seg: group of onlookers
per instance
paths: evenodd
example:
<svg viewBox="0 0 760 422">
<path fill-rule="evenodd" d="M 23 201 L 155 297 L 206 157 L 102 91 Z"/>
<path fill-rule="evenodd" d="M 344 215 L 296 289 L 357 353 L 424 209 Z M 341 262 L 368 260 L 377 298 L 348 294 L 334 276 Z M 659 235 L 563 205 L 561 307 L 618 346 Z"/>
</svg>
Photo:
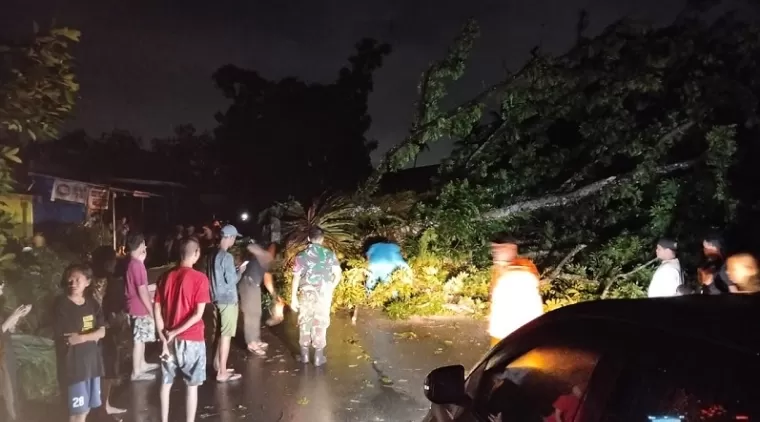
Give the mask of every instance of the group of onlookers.
<svg viewBox="0 0 760 422">
<path fill-rule="evenodd" d="M 161 368 L 161 421 L 168 422 L 171 386 L 178 375 L 186 383 L 186 419 L 195 420 L 199 387 L 207 378 L 207 347 L 213 355 L 215 381 L 221 383 L 235 381 L 241 377 L 228 363 L 231 341 L 237 332 L 239 312 L 243 313 L 243 330 L 249 352 L 265 356 L 268 345 L 260 337 L 262 311 L 261 286 L 265 287 L 279 304 L 269 268 L 273 253 L 250 242 L 244 248 L 250 258 L 237 266 L 230 249 L 240 235 L 234 226 L 229 225 L 219 228 L 218 242 L 203 249 L 202 241 L 191 234 L 174 240 L 178 254 L 178 264 L 160 277 L 154 288 L 150 283 L 145 263 L 148 252 L 145 239 L 140 233 L 128 233 L 124 246 L 125 257 L 118 259 L 115 253 L 106 265 L 106 273 L 113 274 L 99 292 L 90 290 L 93 274 L 89 266 L 71 265 L 63 276 L 64 293 L 56 302 L 54 312 L 56 319 L 55 337 L 61 393 L 66 401 L 71 422 L 83 422 L 92 408 L 111 415 L 125 413 L 124 409 L 114 408 L 108 400 L 111 387 L 120 376 L 122 334 L 129 332 L 132 346 L 131 381 L 147 381 L 156 379 L 154 371 Z M 295 259 L 291 308 L 298 313 L 300 362 L 310 362 L 310 349 L 314 348 L 314 366 L 325 365 L 326 330 L 329 325 L 332 294 L 341 277 L 340 265 L 335 254 L 322 244 L 324 236 L 320 229 L 314 227 L 309 234 L 309 244 Z M 160 365 L 147 363 L 145 356 L 146 344 L 159 341 L 162 349 Z M 204 316 L 208 304 L 212 302 L 216 335 L 213 340 L 206 338 Z M 24 308 L 17 313 L 29 312 Z"/>
<path fill-rule="evenodd" d="M 751 254 L 745 253 L 734 254 L 726 257 L 724 242 L 721 237 L 712 235 L 705 238 L 702 243 L 703 249 L 703 258 L 697 269 L 697 276 L 695 282 L 689 282 L 685 275 L 678 257 L 678 243 L 672 239 L 662 238 L 657 242 L 656 255 L 660 263 L 653 276 L 647 290 L 648 297 L 665 297 L 692 294 L 716 295 L 734 293 L 751 293 L 760 291 L 760 274 L 757 261 Z M 492 262 L 492 279 L 490 289 L 491 306 L 488 331 L 494 345 L 525 324 L 543 314 L 543 303 L 540 291 L 540 275 L 534 263 L 529 259 L 518 256 L 517 241 L 506 233 L 502 232 L 495 235 L 491 242 Z"/>
<path fill-rule="evenodd" d="M 733 293 L 751 293 L 760 291 L 760 274 L 757 261 L 750 253 L 739 253 L 726 256 L 724 240 L 719 236 L 712 235 L 706 237 L 702 243 L 702 256 L 697 268 L 695 280 L 691 281 L 685 274 L 678 257 L 678 245 L 676 241 L 664 238 L 659 240 L 656 249 L 656 255 L 661 263 L 653 275 L 647 292 L 649 297 L 665 297 L 692 294 L 715 295 Z"/>
</svg>

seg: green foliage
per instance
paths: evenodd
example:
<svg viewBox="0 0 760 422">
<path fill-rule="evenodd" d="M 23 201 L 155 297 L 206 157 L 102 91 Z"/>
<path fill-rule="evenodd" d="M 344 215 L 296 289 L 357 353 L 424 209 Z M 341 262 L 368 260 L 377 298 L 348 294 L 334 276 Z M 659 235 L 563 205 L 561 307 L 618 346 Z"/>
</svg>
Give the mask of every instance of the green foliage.
<svg viewBox="0 0 760 422">
<path fill-rule="evenodd" d="M 54 344 L 52 340 L 43 337 L 19 334 L 13 334 L 12 342 L 18 365 L 19 385 L 28 400 L 40 400 L 52 402 L 58 395 L 59 386 L 57 381 L 56 360 Z"/>
<path fill-rule="evenodd" d="M 383 160 L 363 186 L 361 194 L 367 197 L 374 193 L 378 187 L 383 174 L 396 171 L 417 157 L 423 147 L 442 138 L 466 134 L 481 118 L 482 106 L 480 102 L 483 98 L 463 104 L 452 110 L 441 110 L 441 104 L 447 94 L 447 87 L 463 75 L 470 51 L 475 40 L 479 35 L 479 28 L 475 20 L 469 20 L 464 26 L 458 37 L 454 41 L 443 59 L 432 64 L 423 74 L 418 88 L 419 98 L 415 106 L 415 114 L 410 133 L 404 140 L 393 147 L 386 153 Z"/>
<path fill-rule="evenodd" d="M 72 69 L 73 59 L 68 50 L 79 40 L 79 31 L 67 28 L 55 28 L 40 34 L 36 25 L 34 39 L 26 44 L 12 45 L 0 44 L 0 144 L 0 196 L 15 191 L 14 166 L 21 163 L 19 147 L 29 140 L 33 141 L 56 137 L 60 126 L 72 110 L 79 87 Z M 64 263 L 47 249 L 40 249 L 17 256 L 8 252 L 10 229 L 8 215 L 0 210 L 0 277 L 6 282 L 3 314 L 6 315 L 21 304 L 33 304 L 32 312 L 19 323 L 18 329 L 25 333 L 48 334 L 46 319 L 54 297 L 60 292 L 59 284 Z M 58 388 L 55 379 L 55 357 L 49 340 L 31 336 L 15 336 L 13 342 L 19 363 L 20 384 L 29 398 L 52 397 Z"/>
<path fill-rule="evenodd" d="M 320 227 L 324 233 L 324 245 L 328 247 L 340 255 L 355 251 L 357 239 L 357 224 L 354 214 L 354 208 L 349 199 L 339 196 L 323 196 L 316 199 L 307 207 L 295 200 L 282 204 L 275 205 L 282 208 L 282 227 L 285 244 L 285 251 L 288 261 L 307 246 L 309 230 L 314 227 Z"/>
<path fill-rule="evenodd" d="M 520 240 L 523 252 L 535 255 L 540 268 L 554 268 L 580 243 L 588 245 L 543 286 L 548 302 L 564 303 L 598 297 L 640 296 L 646 283 L 646 270 L 624 276 L 653 258 L 654 241 L 661 236 L 675 236 L 684 245 L 697 245 L 699 237 L 710 227 L 723 226 L 734 219 L 741 196 L 756 195 L 747 203 L 757 203 L 757 194 L 737 190 L 738 154 L 758 136 L 760 86 L 754 81 L 760 55 L 760 29 L 727 15 L 708 23 L 694 17 L 660 28 L 625 19 L 610 26 L 595 38 L 579 37 L 578 43 L 563 56 L 551 56 L 536 50 L 526 65 L 453 111 L 465 121 L 472 117 L 473 103 L 486 108 L 485 98 L 498 98 L 498 107 L 476 119 L 466 132 L 448 129 L 433 136 L 457 138 L 455 150 L 441 167 L 435 198 L 418 205 L 415 218 L 436 235 L 425 246 L 440 254 L 469 255 L 478 266 L 486 263 L 488 237 L 497 230 L 507 230 Z M 461 70 L 455 65 L 450 70 L 457 74 Z"/>
<path fill-rule="evenodd" d="M 79 87 L 73 72 L 73 58 L 69 52 L 74 43 L 79 41 L 80 32 L 69 28 L 54 28 L 46 33 L 36 33 L 34 38 L 29 44 L 15 45 L 0 45 L 0 131 L 0 138 L 8 137 L 10 131 L 32 140 L 55 137 L 60 126 L 73 107 Z"/>
</svg>

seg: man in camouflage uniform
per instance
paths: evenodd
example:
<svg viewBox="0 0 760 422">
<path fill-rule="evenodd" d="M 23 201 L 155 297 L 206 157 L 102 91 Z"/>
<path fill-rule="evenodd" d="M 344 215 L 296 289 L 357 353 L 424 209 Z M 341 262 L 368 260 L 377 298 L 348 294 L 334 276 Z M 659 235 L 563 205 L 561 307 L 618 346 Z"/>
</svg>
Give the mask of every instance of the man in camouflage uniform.
<svg viewBox="0 0 760 422">
<path fill-rule="evenodd" d="M 340 280 L 342 274 L 339 262 L 334 252 L 322 245 L 325 236 L 320 228 L 314 226 L 309 233 L 309 243 L 306 249 L 296 256 L 295 261 L 292 292 L 291 297 L 291 308 L 298 313 L 299 341 L 301 349 L 301 362 L 308 363 L 309 359 L 310 345 L 315 348 L 314 366 L 321 366 L 327 362 L 323 352 L 326 345 L 326 332 L 330 322 L 330 311 L 333 291 Z"/>
</svg>

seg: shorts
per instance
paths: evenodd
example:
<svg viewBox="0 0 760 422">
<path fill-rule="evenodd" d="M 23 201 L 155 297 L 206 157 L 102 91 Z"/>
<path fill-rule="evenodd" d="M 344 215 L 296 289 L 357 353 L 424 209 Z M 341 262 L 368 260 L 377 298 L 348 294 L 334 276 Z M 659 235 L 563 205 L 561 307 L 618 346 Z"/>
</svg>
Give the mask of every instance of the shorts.
<svg viewBox="0 0 760 422">
<path fill-rule="evenodd" d="M 67 387 L 68 391 L 68 407 L 70 415 L 79 415 L 87 413 L 92 409 L 98 408 L 102 405 L 101 400 L 101 386 L 99 377 L 95 377 L 72 384 Z"/>
<path fill-rule="evenodd" d="M 170 350 L 171 357 L 162 361 L 161 366 L 163 384 L 172 384 L 177 375 L 181 375 L 187 385 L 192 386 L 202 385 L 206 378 L 206 345 L 204 341 L 196 341 L 176 339 L 172 343 Z"/>
<path fill-rule="evenodd" d="M 130 321 L 132 329 L 132 337 L 134 342 L 139 343 L 151 343 L 156 341 L 156 332 L 154 319 L 149 316 L 130 316 Z"/>
<path fill-rule="evenodd" d="M 219 311 L 220 319 L 220 332 L 222 337 L 235 337 L 237 330 L 239 308 L 237 304 L 219 304 L 217 307 Z"/>
</svg>

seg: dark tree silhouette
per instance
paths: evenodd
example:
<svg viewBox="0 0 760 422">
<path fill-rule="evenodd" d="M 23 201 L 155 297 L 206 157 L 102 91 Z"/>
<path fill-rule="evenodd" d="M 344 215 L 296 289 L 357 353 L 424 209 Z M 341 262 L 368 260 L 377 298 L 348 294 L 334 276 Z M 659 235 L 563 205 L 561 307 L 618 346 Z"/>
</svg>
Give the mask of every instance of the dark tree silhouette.
<svg viewBox="0 0 760 422">
<path fill-rule="evenodd" d="M 366 110 L 368 97 L 373 88 L 373 72 L 381 67 L 383 59 L 390 51 L 390 46 L 366 38 L 356 45 L 356 53 L 349 58 L 349 65 L 341 69 L 337 79 L 329 84 L 306 83 L 295 78 L 286 78 L 279 81 L 267 81 L 255 71 L 242 69 L 229 64 L 221 68 L 212 76 L 218 87 L 232 103 L 226 112 L 217 114 L 218 127 L 215 132 L 218 151 L 223 157 L 225 177 L 229 186 L 234 186 L 233 195 L 256 206 L 268 206 L 274 201 L 283 200 L 290 196 L 307 201 L 325 191 L 345 191 L 353 189 L 369 175 L 372 169 L 369 155 L 376 145 L 366 139 L 365 134 L 372 122 Z"/>
</svg>

